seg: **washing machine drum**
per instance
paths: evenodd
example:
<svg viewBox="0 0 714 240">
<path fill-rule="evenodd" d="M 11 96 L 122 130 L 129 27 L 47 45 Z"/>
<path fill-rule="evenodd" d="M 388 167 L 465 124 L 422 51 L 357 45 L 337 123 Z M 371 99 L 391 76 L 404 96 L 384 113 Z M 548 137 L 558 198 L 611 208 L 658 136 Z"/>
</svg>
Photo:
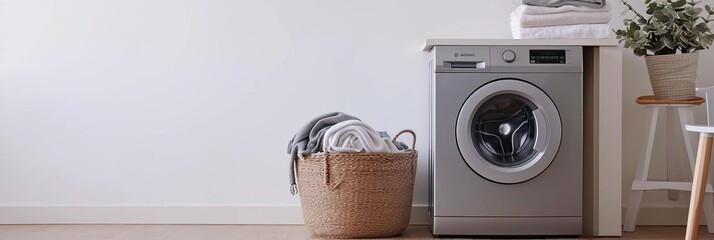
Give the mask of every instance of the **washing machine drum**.
<svg viewBox="0 0 714 240">
<path fill-rule="evenodd" d="M 546 170 L 555 157 L 560 145 L 562 128 L 559 114 L 555 105 L 546 93 L 533 85 L 524 81 L 515 79 L 500 79 L 482 86 L 471 94 L 462 106 L 457 119 L 456 130 L 456 136 L 459 149 L 464 160 L 473 171 L 482 177 L 497 183 L 512 184 L 524 182 L 534 178 Z"/>
</svg>

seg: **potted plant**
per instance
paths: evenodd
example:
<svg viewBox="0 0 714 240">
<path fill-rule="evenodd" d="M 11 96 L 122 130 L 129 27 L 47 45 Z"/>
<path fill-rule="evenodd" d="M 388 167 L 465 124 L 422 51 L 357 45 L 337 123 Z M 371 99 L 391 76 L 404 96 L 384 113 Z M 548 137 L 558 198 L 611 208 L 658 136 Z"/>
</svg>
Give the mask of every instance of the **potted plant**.
<svg viewBox="0 0 714 240">
<path fill-rule="evenodd" d="M 633 49 L 635 55 L 644 56 L 655 97 L 659 100 L 683 100 L 695 97 L 695 86 L 698 58 L 697 50 L 708 49 L 714 38 L 709 26 L 714 10 L 709 5 L 705 5 L 703 9 L 697 6 L 700 2 L 681 0 L 644 0 L 647 5 L 646 16 L 637 11 L 625 0 L 620 0 L 628 9 L 623 14 L 629 11 L 636 15 L 634 19 L 624 18 L 624 29 L 615 30 L 616 37 L 620 43 L 624 43 L 624 47 Z"/>
</svg>

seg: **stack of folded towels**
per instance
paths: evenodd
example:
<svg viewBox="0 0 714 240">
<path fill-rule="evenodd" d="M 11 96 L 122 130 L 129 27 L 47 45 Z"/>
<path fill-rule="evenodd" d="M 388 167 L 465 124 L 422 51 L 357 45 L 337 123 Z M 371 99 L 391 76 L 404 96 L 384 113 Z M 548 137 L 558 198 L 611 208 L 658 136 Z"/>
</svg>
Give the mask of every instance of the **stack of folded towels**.
<svg viewBox="0 0 714 240">
<path fill-rule="evenodd" d="M 606 2 L 606 0 L 513 0 L 518 6 L 511 14 L 511 28 L 514 39 L 523 39 L 546 38 L 550 39 L 559 38 L 592 38 L 597 39 L 610 38 L 610 28 L 609 23 L 611 16 L 610 12 L 611 8 Z"/>
</svg>

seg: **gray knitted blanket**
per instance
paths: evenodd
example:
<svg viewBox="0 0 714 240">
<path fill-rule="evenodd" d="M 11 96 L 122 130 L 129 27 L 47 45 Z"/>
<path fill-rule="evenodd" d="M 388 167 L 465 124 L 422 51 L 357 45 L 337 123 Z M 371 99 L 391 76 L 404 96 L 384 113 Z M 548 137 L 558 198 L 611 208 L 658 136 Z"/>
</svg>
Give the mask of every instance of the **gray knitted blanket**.
<svg viewBox="0 0 714 240">
<path fill-rule="evenodd" d="M 359 118 L 339 112 L 333 112 L 331 113 L 323 114 L 313 119 L 301 128 L 290 141 L 288 145 L 288 154 L 290 154 L 290 190 L 293 195 L 297 194 L 297 189 L 295 171 L 295 161 L 298 160 L 298 155 L 307 155 L 313 153 L 322 151 L 322 139 L 326 130 L 333 125 L 346 120 L 359 120 Z"/>
</svg>

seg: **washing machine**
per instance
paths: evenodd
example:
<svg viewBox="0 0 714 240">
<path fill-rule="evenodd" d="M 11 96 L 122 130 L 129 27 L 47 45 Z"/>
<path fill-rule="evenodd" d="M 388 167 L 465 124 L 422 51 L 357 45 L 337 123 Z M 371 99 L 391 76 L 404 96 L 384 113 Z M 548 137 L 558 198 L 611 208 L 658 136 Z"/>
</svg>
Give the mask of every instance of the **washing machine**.
<svg viewBox="0 0 714 240">
<path fill-rule="evenodd" d="M 582 231 L 583 157 L 583 47 L 573 46 L 436 46 L 432 49 L 430 100 L 429 203 L 430 226 L 434 235 L 523 236 L 580 235 Z"/>
</svg>

